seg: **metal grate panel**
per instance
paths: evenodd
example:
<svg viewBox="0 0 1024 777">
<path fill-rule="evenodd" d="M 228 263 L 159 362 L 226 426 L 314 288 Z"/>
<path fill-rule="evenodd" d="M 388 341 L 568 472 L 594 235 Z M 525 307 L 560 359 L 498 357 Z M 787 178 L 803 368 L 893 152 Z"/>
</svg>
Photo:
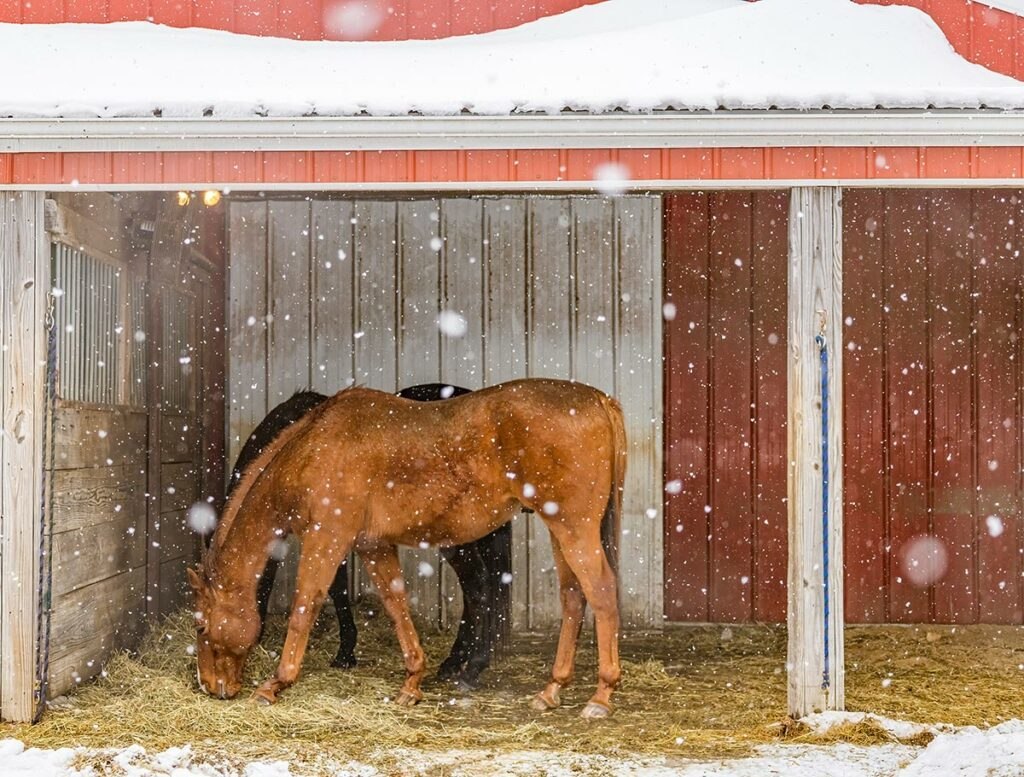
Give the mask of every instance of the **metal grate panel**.
<svg viewBox="0 0 1024 777">
<path fill-rule="evenodd" d="M 62 399 L 101 404 L 116 404 L 121 398 L 124 367 L 123 309 L 125 294 L 122 269 L 115 263 L 103 260 L 58 242 L 53 247 L 53 284 L 57 297 L 55 305 L 58 357 L 58 394 Z"/>
</svg>

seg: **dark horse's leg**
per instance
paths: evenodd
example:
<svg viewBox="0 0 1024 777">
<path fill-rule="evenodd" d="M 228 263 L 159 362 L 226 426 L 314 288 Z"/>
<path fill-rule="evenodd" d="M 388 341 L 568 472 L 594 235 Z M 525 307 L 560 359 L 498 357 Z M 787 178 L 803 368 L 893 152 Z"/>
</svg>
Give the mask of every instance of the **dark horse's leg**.
<svg viewBox="0 0 1024 777">
<path fill-rule="evenodd" d="M 258 639 L 262 639 L 265 627 L 269 605 L 269 601 L 277 571 L 279 566 L 279 562 L 273 559 L 269 559 L 260 579 L 257 590 L 257 604 L 260 620 L 260 629 Z"/>
<path fill-rule="evenodd" d="M 512 526 L 510 522 L 480 540 L 485 547 L 483 552 L 494 594 L 494 598 L 488 610 L 489 622 L 488 631 L 494 641 L 494 649 L 497 653 L 509 645 L 511 632 L 511 584 L 512 580 L 511 547 Z"/>
<path fill-rule="evenodd" d="M 511 524 L 506 525 L 473 543 L 442 550 L 442 555 L 455 571 L 463 593 L 463 612 L 458 631 L 449 656 L 439 668 L 438 675 L 440 679 L 452 679 L 469 688 L 477 688 L 480 675 L 488 667 L 497 649 L 507 643 L 509 635 L 509 609 L 511 562 Z"/>
<path fill-rule="evenodd" d="M 442 556 L 451 565 L 457 576 L 463 592 L 463 610 L 458 631 L 449 656 L 441 665 L 437 676 L 442 679 L 452 679 L 469 688 L 476 688 L 479 683 L 479 674 L 489 666 L 493 647 L 493 638 L 488 632 L 488 610 L 493 600 L 492 581 L 478 543 L 442 549 Z"/>
<path fill-rule="evenodd" d="M 352 615 L 350 602 L 348 569 L 347 560 L 343 560 L 340 565 L 329 589 L 329 593 L 335 608 L 339 624 L 339 646 L 337 654 L 330 665 L 341 668 L 351 668 L 356 666 L 357 662 L 354 651 L 357 637 L 357 628 Z"/>
</svg>

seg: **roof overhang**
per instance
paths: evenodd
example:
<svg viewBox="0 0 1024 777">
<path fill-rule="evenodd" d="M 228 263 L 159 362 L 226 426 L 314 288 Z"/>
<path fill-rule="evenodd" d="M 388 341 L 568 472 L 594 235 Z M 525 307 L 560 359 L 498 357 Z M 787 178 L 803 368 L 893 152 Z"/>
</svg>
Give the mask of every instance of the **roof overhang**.
<svg viewBox="0 0 1024 777">
<path fill-rule="evenodd" d="M 727 111 L 709 112 L 669 112 L 649 114 L 582 114 L 482 116 L 321 117 L 193 118 L 0 119 L 0 153 L 204 151 L 339 151 L 512 149 L 832 147 L 971 147 L 1024 146 L 1024 110 L 916 110 L 834 111 Z"/>
</svg>

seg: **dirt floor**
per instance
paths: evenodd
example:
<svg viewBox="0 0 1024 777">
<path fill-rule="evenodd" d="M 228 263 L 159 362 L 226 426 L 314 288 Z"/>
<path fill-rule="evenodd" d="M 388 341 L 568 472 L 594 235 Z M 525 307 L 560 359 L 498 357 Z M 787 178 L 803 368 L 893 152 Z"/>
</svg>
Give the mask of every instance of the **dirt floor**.
<svg viewBox="0 0 1024 777">
<path fill-rule="evenodd" d="M 432 751 L 482 749 L 494 751 L 543 750 L 628 757 L 654 755 L 675 759 L 741 756 L 767 742 L 817 742 L 841 739 L 864 744 L 894 741 L 892 735 L 869 723 L 830 730 L 825 739 L 785 721 L 785 629 L 773 626 L 673 626 L 661 633 L 626 634 L 620 644 L 625 674 L 612 720 L 586 724 L 576 716 L 592 691 L 597 661 L 587 634 L 578 661 L 578 683 L 564 692 L 562 709 L 538 714 L 528 707 L 529 697 L 543 686 L 555 647 L 554 635 L 519 635 L 510 650 L 485 675 L 482 689 L 467 695 L 432 679 L 424 684 L 425 701 L 409 711 L 386 702 L 401 684 L 402 670 L 396 642 L 384 616 L 360 609 L 359 667 L 351 671 L 329 668 L 337 644 L 333 617 L 322 617 L 301 680 L 273 707 L 260 707 L 246 698 L 224 702 L 201 695 L 196 689 L 191 612 L 180 613 L 155 630 L 137 656 L 119 656 L 106 668 L 106 675 L 58 703 L 37 727 L 0 727 L 0 737 L 13 736 L 34 747 L 142 745 L 151 751 L 190 743 L 198 754 L 224 759 L 298 757 L 312 764 L 324 758 L 359 761 L 402 774 L 399 752 L 404 748 Z M 1017 627 L 850 627 L 847 631 L 847 708 L 918 722 L 984 726 L 1024 716 L 1024 629 Z M 282 621 L 276 620 L 250 661 L 246 677 L 254 684 L 271 674 L 282 639 Z M 425 634 L 425 644 L 432 667 L 446 655 L 452 634 Z"/>
</svg>

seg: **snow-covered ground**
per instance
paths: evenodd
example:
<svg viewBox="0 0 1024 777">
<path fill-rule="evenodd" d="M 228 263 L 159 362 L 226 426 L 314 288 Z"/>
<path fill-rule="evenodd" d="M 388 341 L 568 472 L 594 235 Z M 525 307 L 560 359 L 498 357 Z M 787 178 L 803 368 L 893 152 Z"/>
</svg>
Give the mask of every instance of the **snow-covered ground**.
<svg viewBox="0 0 1024 777">
<path fill-rule="evenodd" d="M 793 777 L 1019 777 L 1024 773 L 1024 721 L 1012 720 L 984 730 L 973 727 L 929 727 L 871 716 L 874 721 L 897 737 L 907 737 L 925 731 L 935 732 L 935 738 L 924 748 L 897 743 L 869 746 L 840 743 L 825 745 L 773 745 L 761 747 L 755 757 L 699 762 L 680 759 L 639 758 L 635 759 L 530 751 L 494 753 L 484 751 L 432 753 L 410 751 L 389 754 L 405 765 L 408 774 L 442 773 L 470 777 L 498 775 L 545 775 L 565 777 L 581 774 L 632 775 L 698 777 L 766 777 L 773 774 Z M 89 762 L 105 755 L 125 777 L 298 777 L 327 774 L 333 777 L 375 777 L 386 773 L 364 763 L 321 763 L 314 767 L 276 762 L 238 764 L 236 760 L 218 762 L 194 756 L 188 746 L 151 754 L 136 746 L 117 751 L 100 751 L 68 748 L 57 750 L 26 749 L 20 741 L 0 739 L 0 773 L 5 777 L 97 777 L 99 773 Z M 863 713 L 813 716 L 805 721 L 813 730 L 824 731 L 835 725 L 863 721 Z"/>
<path fill-rule="evenodd" d="M 610 0 L 506 31 L 433 41 L 379 42 L 325 42 L 259 38 L 201 29 L 176 29 L 144 23 L 37 25 L 0 25 L 0 72 L 18 73 L 0 84 L 0 116 L 128 117 L 147 116 L 281 116 L 425 113 L 503 115 L 520 111 L 556 112 L 566 108 L 588 111 L 727 108 L 1024 107 L 1024 84 L 959 58 L 929 15 L 905 6 L 860 5 L 848 0 L 692 0 Z"/>
</svg>

